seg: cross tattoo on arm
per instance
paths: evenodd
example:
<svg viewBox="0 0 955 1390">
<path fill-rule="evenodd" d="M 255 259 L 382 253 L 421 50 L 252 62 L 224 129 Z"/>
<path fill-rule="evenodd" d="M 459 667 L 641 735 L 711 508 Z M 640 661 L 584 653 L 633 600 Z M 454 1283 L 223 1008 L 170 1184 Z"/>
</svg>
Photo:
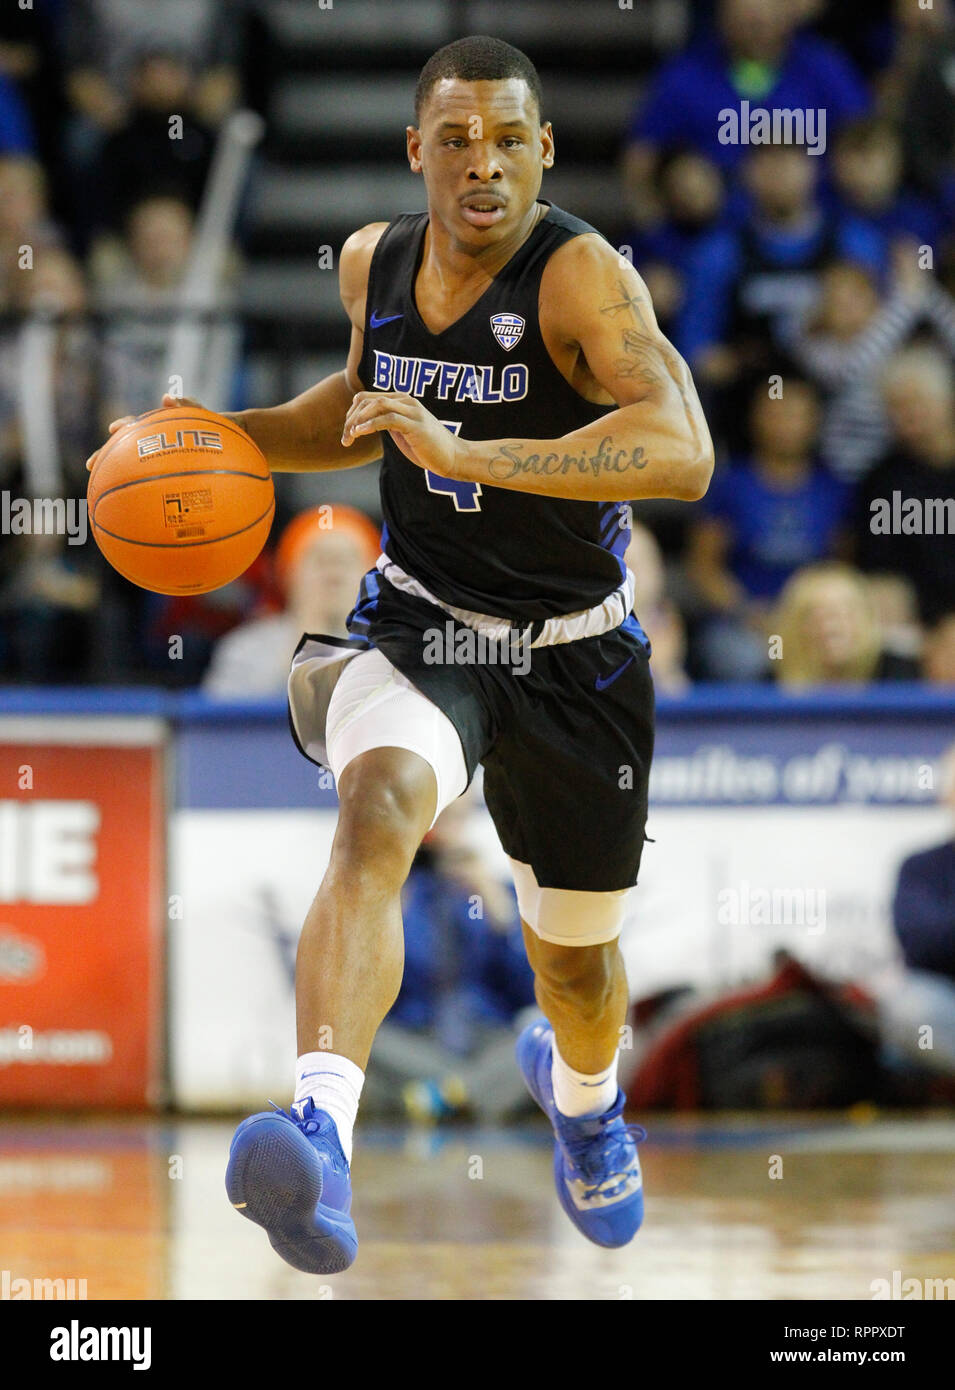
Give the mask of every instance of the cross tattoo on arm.
<svg viewBox="0 0 955 1390">
<path fill-rule="evenodd" d="M 641 309 L 641 297 L 637 294 L 630 292 L 622 280 L 618 280 L 617 285 L 621 297 L 619 301 L 602 306 L 600 312 L 613 317 L 618 311 L 630 309 L 647 332 L 648 326 L 645 321 Z"/>
</svg>

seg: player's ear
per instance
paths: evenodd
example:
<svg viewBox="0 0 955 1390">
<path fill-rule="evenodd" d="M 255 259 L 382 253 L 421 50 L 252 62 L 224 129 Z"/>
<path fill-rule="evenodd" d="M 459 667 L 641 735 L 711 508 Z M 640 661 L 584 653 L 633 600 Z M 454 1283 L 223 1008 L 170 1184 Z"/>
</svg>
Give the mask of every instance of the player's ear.
<svg viewBox="0 0 955 1390">
<path fill-rule="evenodd" d="M 421 155 L 421 135 L 418 129 L 409 125 L 406 129 L 406 145 L 409 164 L 413 173 L 420 173 L 422 168 Z"/>
<path fill-rule="evenodd" d="M 542 157 L 542 163 L 545 168 L 553 167 L 555 156 L 555 143 L 550 121 L 541 123 L 540 133 Z"/>
</svg>

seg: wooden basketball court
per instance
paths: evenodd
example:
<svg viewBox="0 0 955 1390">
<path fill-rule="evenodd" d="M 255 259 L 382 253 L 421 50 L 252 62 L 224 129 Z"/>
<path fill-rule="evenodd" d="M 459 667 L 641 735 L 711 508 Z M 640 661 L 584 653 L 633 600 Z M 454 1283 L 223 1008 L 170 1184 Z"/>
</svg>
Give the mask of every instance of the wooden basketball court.
<svg viewBox="0 0 955 1390">
<path fill-rule="evenodd" d="M 323 1280 L 295 1272 L 274 1255 L 263 1232 L 231 1211 L 222 1180 L 234 1120 L 73 1119 L 8 1116 L 0 1124 L 0 1265 L 10 1279 L 85 1279 L 88 1299 L 632 1300 L 872 1300 L 875 1280 L 955 1278 L 955 1117 L 879 1116 L 864 1110 L 849 1115 L 649 1119 L 650 1138 L 642 1147 L 648 1219 L 631 1247 L 603 1252 L 577 1235 L 558 1207 L 551 1177 L 551 1146 L 546 1128 L 417 1130 L 358 1127 L 354 1168 L 356 1221 L 361 1243 L 357 1262 L 348 1273 Z"/>
</svg>

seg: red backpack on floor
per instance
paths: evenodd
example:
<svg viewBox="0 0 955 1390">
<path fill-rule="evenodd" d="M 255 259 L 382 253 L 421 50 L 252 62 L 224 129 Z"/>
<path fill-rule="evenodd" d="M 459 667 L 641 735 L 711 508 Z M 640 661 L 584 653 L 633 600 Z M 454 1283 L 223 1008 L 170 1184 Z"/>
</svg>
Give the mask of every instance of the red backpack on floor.
<svg viewBox="0 0 955 1390">
<path fill-rule="evenodd" d="M 780 953 L 776 974 L 767 982 L 742 988 L 698 1008 L 671 1024 L 651 1045 L 630 1082 L 627 1101 L 635 1110 L 655 1109 L 686 1110 L 844 1107 L 860 1101 L 900 1104 L 924 1102 L 952 1089 L 927 1077 L 901 1082 L 883 1067 L 874 1002 L 854 985 L 836 985 L 819 979 L 795 959 Z M 638 1032 L 642 1007 L 638 1004 L 630 1019 Z"/>
</svg>

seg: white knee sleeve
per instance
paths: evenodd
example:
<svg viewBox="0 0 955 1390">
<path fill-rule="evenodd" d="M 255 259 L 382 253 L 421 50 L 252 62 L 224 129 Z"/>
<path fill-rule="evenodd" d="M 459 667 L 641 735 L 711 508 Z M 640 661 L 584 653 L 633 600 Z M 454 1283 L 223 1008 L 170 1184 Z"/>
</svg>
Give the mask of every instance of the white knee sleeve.
<svg viewBox="0 0 955 1390">
<path fill-rule="evenodd" d="M 345 767 L 360 753 L 383 747 L 398 747 L 417 753 L 432 767 L 437 785 L 437 802 L 433 823 L 444 808 L 467 788 L 467 770 L 460 739 L 454 725 L 442 711 L 408 681 L 378 649 L 374 649 L 351 659 L 343 670 L 329 700 L 326 722 L 326 743 L 332 771 L 337 783 Z"/>
<path fill-rule="evenodd" d="M 601 944 L 615 940 L 621 932 L 629 889 L 606 892 L 591 892 L 540 887 L 530 865 L 509 858 L 521 917 L 542 940 L 554 944 L 568 946 L 587 946 Z"/>
</svg>

